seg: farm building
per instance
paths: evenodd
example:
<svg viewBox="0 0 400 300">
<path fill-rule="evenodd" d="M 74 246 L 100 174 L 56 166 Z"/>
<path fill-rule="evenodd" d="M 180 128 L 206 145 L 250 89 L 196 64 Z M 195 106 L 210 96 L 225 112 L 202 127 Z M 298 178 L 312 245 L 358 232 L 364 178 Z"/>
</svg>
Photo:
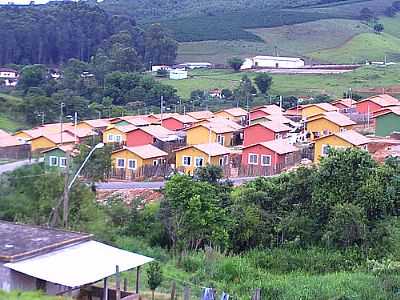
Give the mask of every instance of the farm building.
<svg viewBox="0 0 400 300">
<path fill-rule="evenodd" d="M 106 293 L 110 295 L 112 291 L 108 289 L 108 278 L 116 274 L 116 265 L 121 272 L 136 268 L 138 275 L 140 266 L 152 261 L 154 259 L 119 249 L 93 240 L 93 235 L 87 234 L 0 221 L 0 272 L 0 289 L 8 292 L 14 290 L 25 291 L 40 290 L 50 295 L 77 295 L 81 292 L 88 292 L 88 299 L 97 299 Z M 92 286 L 99 282 L 104 282 L 104 288 Z M 136 294 L 140 293 L 138 283 L 136 289 Z M 94 294 L 97 290 L 100 295 Z"/>
<path fill-rule="evenodd" d="M 241 68 L 243 70 L 247 69 L 260 68 L 300 68 L 305 66 L 304 60 L 300 58 L 289 57 L 267 56 L 254 56 L 256 57 L 246 59 Z"/>
<path fill-rule="evenodd" d="M 376 126 L 375 131 L 375 135 L 383 137 L 388 136 L 395 132 L 400 132 L 400 106 L 393 106 L 395 107 L 390 107 L 382 109 L 374 113 L 374 117 Z"/>
</svg>

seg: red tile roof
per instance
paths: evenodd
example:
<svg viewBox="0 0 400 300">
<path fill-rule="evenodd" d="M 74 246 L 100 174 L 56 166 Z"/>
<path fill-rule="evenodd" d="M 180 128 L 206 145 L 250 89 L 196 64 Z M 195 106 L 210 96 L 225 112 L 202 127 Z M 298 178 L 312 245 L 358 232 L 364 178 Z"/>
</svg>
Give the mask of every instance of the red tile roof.
<svg viewBox="0 0 400 300">
<path fill-rule="evenodd" d="M 192 124 L 198 121 L 198 120 L 188 115 L 184 115 L 176 114 L 177 115 L 172 115 L 168 117 L 164 118 L 164 120 L 169 119 L 174 119 L 184 124 Z"/>
<path fill-rule="evenodd" d="M 225 112 L 235 117 L 238 117 L 247 116 L 248 112 L 245 110 L 239 107 L 235 108 L 231 108 L 223 110 L 220 112 Z"/>
<path fill-rule="evenodd" d="M 381 95 L 373 96 L 362 100 L 356 103 L 358 104 L 366 101 L 370 101 L 382 107 L 395 106 L 396 106 L 400 105 L 400 101 L 397 99 L 387 94 L 383 94 Z"/>
<path fill-rule="evenodd" d="M 268 114 L 273 115 L 279 115 L 283 113 L 282 109 L 278 106 L 274 104 L 270 104 L 272 105 L 267 105 L 259 107 L 255 107 L 251 112 L 260 111 L 260 110 Z"/>
<path fill-rule="evenodd" d="M 268 122 L 263 122 L 249 126 L 249 127 L 253 126 L 260 125 L 276 133 L 282 132 L 286 132 L 291 130 L 291 128 L 279 122 L 273 121 L 266 121 Z"/>
<path fill-rule="evenodd" d="M 283 139 L 279 139 L 271 141 L 265 142 L 264 142 L 251 145 L 245 147 L 245 149 L 256 145 L 260 145 L 271 150 L 276 153 L 280 155 L 281 155 L 298 151 L 299 149 L 288 142 L 287 140 Z"/>
<path fill-rule="evenodd" d="M 391 113 L 393 113 L 400 116 L 400 106 L 389 106 L 391 107 L 386 107 L 381 109 L 377 111 L 373 114 L 373 118 L 374 118 Z"/>
</svg>

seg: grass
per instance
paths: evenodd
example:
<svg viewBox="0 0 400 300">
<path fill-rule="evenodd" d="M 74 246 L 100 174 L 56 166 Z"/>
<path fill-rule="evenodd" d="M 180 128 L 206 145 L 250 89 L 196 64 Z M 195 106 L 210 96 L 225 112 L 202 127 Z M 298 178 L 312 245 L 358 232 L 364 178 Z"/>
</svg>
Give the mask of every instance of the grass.
<svg viewBox="0 0 400 300">
<path fill-rule="evenodd" d="M 370 87 L 387 87 L 400 84 L 400 66 L 393 66 L 384 68 L 368 66 L 370 67 L 363 67 L 353 72 L 336 75 L 273 75 L 273 85 L 270 93 L 273 95 L 282 95 L 287 96 L 291 95 L 300 96 L 313 96 L 326 93 L 334 97 L 342 97 L 343 93 L 350 88 L 356 89 Z M 193 77 L 189 79 L 177 81 L 171 80 L 163 80 L 163 83 L 173 86 L 178 90 L 178 94 L 185 99 L 188 99 L 192 90 L 198 89 L 207 91 L 216 88 L 227 88 L 232 89 L 238 86 L 242 75 L 246 74 L 252 78 L 255 76 L 255 73 L 236 73 L 226 70 L 204 70 L 190 73 Z"/>
<path fill-rule="evenodd" d="M 3 300 L 62 300 L 62 299 L 66 300 L 68 298 L 62 297 L 54 297 L 46 296 L 39 292 L 20 292 L 16 291 L 9 293 L 4 292 L 0 290 L 0 299 Z"/>
<path fill-rule="evenodd" d="M 15 117 L 15 113 L 12 113 L 17 111 L 17 107 L 23 102 L 22 98 L 3 93 L 0 93 L 0 128 L 7 131 L 14 132 L 19 129 L 26 128 L 26 124 L 19 119 Z"/>
<path fill-rule="evenodd" d="M 383 61 L 386 55 L 390 60 L 399 60 L 400 44 L 400 39 L 386 33 L 379 34 L 371 33 L 364 33 L 356 36 L 339 48 L 324 50 L 310 53 L 309 56 L 322 61 L 340 63 L 361 63 L 367 60 L 377 61 Z"/>
<path fill-rule="evenodd" d="M 277 46 L 280 55 L 295 56 L 303 57 L 306 53 L 326 49 L 338 47 L 342 45 L 355 36 L 362 33 L 371 32 L 371 29 L 366 25 L 362 24 L 358 21 L 354 20 L 338 19 L 328 19 L 287 26 L 282 26 L 271 28 L 263 28 L 251 29 L 250 31 L 260 37 L 265 43 L 271 47 Z M 273 54 L 272 50 L 269 54 Z"/>
</svg>

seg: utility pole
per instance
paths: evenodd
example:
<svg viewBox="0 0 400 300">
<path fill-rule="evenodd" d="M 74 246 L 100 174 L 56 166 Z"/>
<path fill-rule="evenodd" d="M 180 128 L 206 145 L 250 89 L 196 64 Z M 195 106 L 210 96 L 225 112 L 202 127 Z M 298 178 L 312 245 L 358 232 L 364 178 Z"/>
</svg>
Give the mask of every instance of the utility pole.
<svg viewBox="0 0 400 300">
<path fill-rule="evenodd" d="M 70 161 L 70 155 L 68 151 L 66 153 L 66 165 L 64 177 L 64 184 L 63 203 L 63 226 L 64 228 L 68 228 L 69 207 L 69 187 L 68 189 L 69 181 Z"/>
<path fill-rule="evenodd" d="M 161 99 L 160 103 L 161 107 L 160 106 L 161 118 L 161 127 L 163 124 L 163 105 L 164 107 L 163 99 L 163 95 L 161 95 Z"/>
<path fill-rule="evenodd" d="M 41 113 L 41 121 L 42 127 L 44 125 L 45 119 L 45 113 L 43 110 Z"/>
<path fill-rule="evenodd" d="M 64 102 L 61 102 L 60 107 L 60 143 L 62 146 L 63 142 L 63 109 L 65 105 Z"/>
<path fill-rule="evenodd" d="M 76 145 L 77 143 L 77 133 L 76 135 L 77 127 L 77 116 L 78 118 L 77 113 L 76 111 L 74 114 L 74 140 Z"/>
<path fill-rule="evenodd" d="M 284 97 L 280 96 L 280 108 L 282 111 L 283 98 Z"/>
</svg>

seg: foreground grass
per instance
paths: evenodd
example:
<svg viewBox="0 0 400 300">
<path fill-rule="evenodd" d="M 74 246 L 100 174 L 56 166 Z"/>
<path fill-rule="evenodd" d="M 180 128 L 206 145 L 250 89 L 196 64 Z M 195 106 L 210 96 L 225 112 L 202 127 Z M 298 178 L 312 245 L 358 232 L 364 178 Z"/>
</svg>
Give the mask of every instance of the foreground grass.
<svg viewBox="0 0 400 300">
<path fill-rule="evenodd" d="M 0 299 L 3 300 L 67 300 L 67 298 L 63 297 L 54 297 L 46 296 L 39 292 L 20 292 L 16 291 L 9 293 L 4 292 L 0 290 Z"/>
<path fill-rule="evenodd" d="M 372 87 L 387 87 L 399 84 L 400 76 L 400 66 L 384 67 L 363 67 L 350 73 L 334 75 L 273 75 L 273 84 L 270 94 L 287 96 L 291 95 L 300 96 L 313 96 L 321 94 L 328 94 L 334 97 L 342 97 L 344 92 L 350 88 L 354 89 Z M 216 88 L 224 88 L 235 89 L 239 84 L 242 76 L 246 74 L 253 79 L 256 75 L 255 73 L 247 72 L 234 73 L 229 70 L 205 70 L 191 72 L 192 78 L 185 80 L 163 80 L 163 83 L 170 85 L 176 88 L 179 95 L 184 99 L 190 99 L 190 92 L 197 89 L 207 91 Z"/>
</svg>

